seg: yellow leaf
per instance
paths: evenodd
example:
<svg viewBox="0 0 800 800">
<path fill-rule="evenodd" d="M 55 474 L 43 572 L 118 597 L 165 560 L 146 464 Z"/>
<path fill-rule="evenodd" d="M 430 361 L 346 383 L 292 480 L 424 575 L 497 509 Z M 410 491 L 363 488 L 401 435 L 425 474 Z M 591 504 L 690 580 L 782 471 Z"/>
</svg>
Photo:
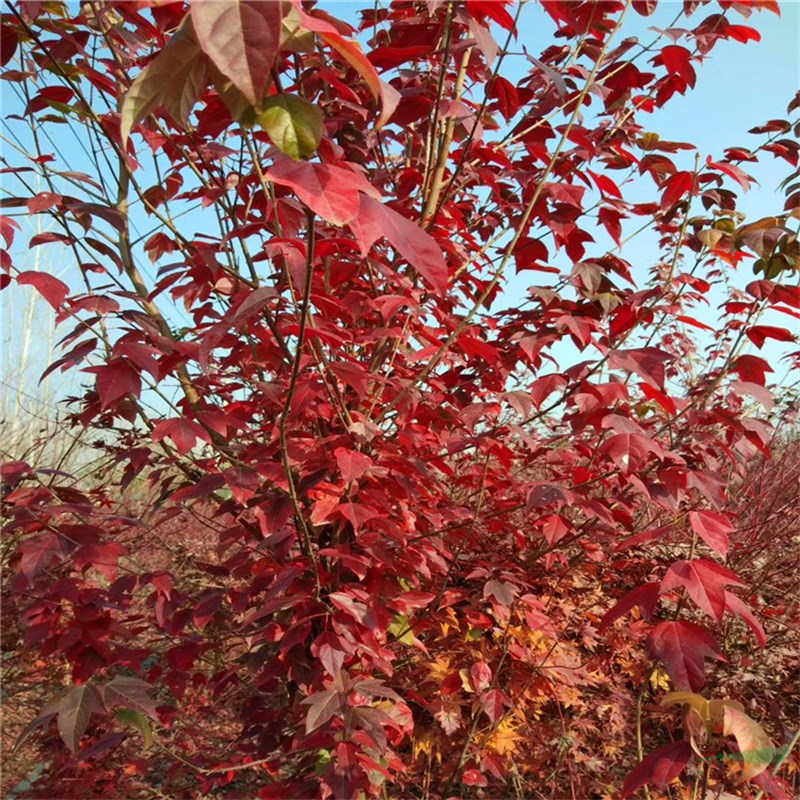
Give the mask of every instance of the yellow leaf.
<svg viewBox="0 0 800 800">
<path fill-rule="evenodd" d="M 428 666 L 429 676 L 432 679 L 437 682 L 442 682 L 447 675 L 449 675 L 451 662 L 449 657 L 442 655 L 433 660 Z"/>
<path fill-rule="evenodd" d="M 656 691 L 662 689 L 666 690 L 670 688 L 670 680 L 668 675 L 664 669 L 659 666 L 653 672 L 650 677 L 650 684 L 653 690 Z"/>
<path fill-rule="evenodd" d="M 700 695 L 695 693 L 684 691 L 678 691 L 666 694 L 660 701 L 660 705 L 688 705 L 698 712 L 703 719 L 708 718 L 708 701 Z"/>
<path fill-rule="evenodd" d="M 388 627 L 388 632 L 391 634 L 403 644 L 408 645 L 420 644 L 419 640 L 413 635 L 413 630 L 409 624 L 408 615 L 398 614 L 397 613 Z"/>
<path fill-rule="evenodd" d="M 280 50 L 288 50 L 295 53 L 308 53 L 313 51 L 313 34 L 309 31 L 304 30 L 301 25 L 299 15 L 296 8 L 292 5 L 284 15 L 282 19 L 281 39 Z"/>
<path fill-rule="evenodd" d="M 714 228 L 710 228 L 699 231 L 697 235 L 698 240 L 707 247 L 712 248 L 716 246 L 726 235 L 724 231 Z"/>
<path fill-rule="evenodd" d="M 525 738 L 518 733 L 516 720 L 512 717 L 507 717 L 500 722 L 492 735 L 487 742 L 487 747 L 502 756 L 510 756 L 517 750 L 519 743 Z"/>
<path fill-rule="evenodd" d="M 474 693 L 475 691 L 471 683 L 467 670 L 463 668 L 459 670 L 459 674 L 462 683 L 462 687 L 466 692 L 470 693 Z"/>
</svg>

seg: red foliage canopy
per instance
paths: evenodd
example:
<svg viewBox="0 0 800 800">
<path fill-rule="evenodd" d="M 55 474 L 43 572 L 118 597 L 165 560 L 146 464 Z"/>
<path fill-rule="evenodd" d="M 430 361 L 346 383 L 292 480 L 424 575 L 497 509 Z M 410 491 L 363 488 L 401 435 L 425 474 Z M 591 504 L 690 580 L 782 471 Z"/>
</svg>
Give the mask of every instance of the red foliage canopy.
<svg viewBox="0 0 800 800">
<path fill-rule="evenodd" d="M 95 431 L 113 462 L 102 487 L 90 490 L 32 464 L 5 465 L 3 502 L 16 570 L 5 587 L 21 621 L 20 651 L 69 665 L 74 685 L 44 708 L 27 733 L 55 724 L 77 760 L 105 754 L 97 786 L 151 780 L 167 791 L 270 798 L 410 796 L 441 797 L 478 790 L 529 796 L 608 796 L 620 787 L 666 786 L 693 758 L 689 744 L 648 737 L 655 751 L 636 766 L 633 712 L 655 674 L 678 690 L 699 691 L 723 661 L 721 625 L 736 617 L 758 626 L 738 575 L 722 566 L 736 522 L 724 513 L 726 479 L 768 446 L 770 426 L 749 416 L 747 395 L 770 404 L 769 362 L 744 348 L 795 339 L 790 329 L 760 322 L 771 307 L 796 316 L 798 242 L 787 215 L 799 206 L 796 186 L 775 218 L 742 224 L 733 190 L 750 185 L 741 165 L 769 153 L 797 167 L 798 147 L 783 119 L 757 132 L 760 143 L 685 159 L 690 144 L 660 140 L 641 120 L 694 86 L 700 61 L 721 41 L 759 38 L 739 16 L 778 6 L 773 0 L 691 0 L 648 46 L 622 34 L 627 3 L 548 0 L 540 8 L 555 24 L 556 39 L 537 57 L 510 55 L 525 43 L 517 26 L 522 7 L 508 2 L 404 2 L 362 11 L 359 31 L 309 3 L 122 1 L 76 5 L 22 0 L 2 15 L 3 81 L 23 98 L 19 118 L 30 134 L 10 172 L 21 187 L 3 206 L 52 220 L 53 230 L 32 237 L 74 264 L 73 286 L 24 266 L 16 220 L 2 217 L 4 282 L 33 286 L 57 311 L 65 353 L 51 369 L 80 369 L 91 383 L 74 406 L 72 422 Z M 642 227 L 658 235 L 652 267 L 623 258 L 624 237 Z M 719 280 L 753 254 L 762 279 L 725 297 Z M 86 149 L 68 164 L 51 132 L 67 125 Z M 524 297 L 502 294 L 513 267 L 532 281 Z M 633 0 L 637 14 L 658 14 L 656 0 Z M 151 749 L 130 755 L 133 728 Z M 651 192 L 643 201 L 628 192 L 635 178 Z M 722 302 L 719 319 L 696 309 Z"/>
</svg>

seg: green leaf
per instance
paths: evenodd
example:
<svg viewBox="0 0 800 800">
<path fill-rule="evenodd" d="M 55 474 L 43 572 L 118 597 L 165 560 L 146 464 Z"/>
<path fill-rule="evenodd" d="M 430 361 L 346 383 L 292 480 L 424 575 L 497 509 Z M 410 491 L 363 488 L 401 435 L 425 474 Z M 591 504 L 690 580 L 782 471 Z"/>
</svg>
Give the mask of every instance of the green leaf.
<svg viewBox="0 0 800 800">
<path fill-rule="evenodd" d="M 388 632 L 392 634 L 395 638 L 403 644 L 410 645 L 414 644 L 415 640 L 411 627 L 409 625 L 408 616 L 403 614 L 397 614 L 388 627 Z"/>
<path fill-rule="evenodd" d="M 146 716 L 140 712 L 129 708 L 121 708 L 116 711 L 115 715 L 118 721 L 124 725 L 134 728 L 142 735 L 144 742 L 144 749 L 147 750 L 152 746 L 154 740 L 152 727 L 150 722 Z"/>
<path fill-rule="evenodd" d="M 317 760 L 314 767 L 315 774 L 318 776 L 324 775 L 328 769 L 329 764 L 331 760 L 332 755 L 330 750 L 321 749 L 317 751 Z"/>
<path fill-rule="evenodd" d="M 68 116 L 73 114 L 82 119 L 88 118 L 88 114 L 84 111 L 78 109 L 68 104 L 52 100 L 45 100 L 48 106 L 54 110 L 62 113 Z M 44 121 L 45 117 L 38 117 L 39 121 Z"/>
<path fill-rule="evenodd" d="M 124 146 L 133 127 L 161 106 L 180 124 L 185 125 L 194 106 L 206 85 L 208 70 L 207 60 L 200 47 L 180 31 L 136 78 L 125 95 L 121 110 L 121 137 Z"/>
<path fill-rule="evenodd" d="M 258 123 L 267 132 L 274 145 L 292 158 L 298 160 L 310 156 L 318 146 L 322 135 L 323 125 L 323 117 L 319 110 L 303 98 L 293 95 L 280 94 L 268 98 L 264 104 L 264 109 L 257 119 Z"/>
</svg>

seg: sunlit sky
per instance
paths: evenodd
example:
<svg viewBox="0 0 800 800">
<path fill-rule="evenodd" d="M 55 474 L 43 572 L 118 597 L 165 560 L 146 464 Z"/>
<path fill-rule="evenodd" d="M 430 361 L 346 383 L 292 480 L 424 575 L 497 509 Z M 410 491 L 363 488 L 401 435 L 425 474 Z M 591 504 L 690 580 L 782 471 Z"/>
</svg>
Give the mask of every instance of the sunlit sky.
<svg viewBox="0 0 800 800">
<path fill-rule="evenodd" d="M 759 42 L 720 41 L 696 68 L 697 82 L 694 90 L 672 97 L 666 107 L 651 114 L 639 114 L 639 122 L 668 141 L 694 143 L 702 163 L 707 156 L 721 160 L 725 149 L 732 146 L 754 147 L 764 139 L 747 133 L 750 128 L 763 124 L 768 120 L 786 118 L 786 106 L 800 87 L 800 1 L 781 2 L 781 16 L 768 11 L 753 11 L 748 19 L 733 10 L 728 13 L 731 22 L 756 28 L 762 36 Z M 759 163 L 741 165 L 757 181 L 746 194 L 731 180 L 731 187 L 739 196 L 738 208 L 750 221 L 782 212 L 785 196 L 778 186 L 794 169 L 785 161 L 764 153 Z M 535 56 L 554 41 L 555 24 L 537 2 L 527 2 L 521 13 L 517 37 L 510 50 L 519 54 L 523 48 Z M 645 18 L 629 10 L 617 41 L 633 36 L 643 43 L 654 41 L 657 30 L 669 27 L 683 5 L 682 0 L 660 0 L 654 15 Z M 627 244 L 622 256 L 632 263 L 634 275 L 650 268 L 658 256 L 655 236 L 647 231 Z M 796 345 L 768 340 L 759 353 L 776 365 L 773 378 L 782 385 L 797 379 L 781 356 L 797 349 Z M 517 276 L 509 275 L 505 285 L 505 302 L 511 306 L 527 295 L 527 285 L 538 282 L 529 272 Z M 356 26 L 363 3 L 344 0 L 323 0 L 320 6 Z M 522 79 L 531 66 L 522 56 L 505 59 L 502 74 L 513 82 Z M 643 176 L 640 187 L 625 187 L 626 199 L 653 200 L 656 196 L 651 178 Z M 674 27 L 693 28 L 709 15 L 719 13 L 719 4 L 712 2 L 697 9 L 688 21 L 684 18 Z M 683 169 L 694 169 L 695 151 L 683 151 L 669 156 Z M 707 321 L 713 325 L 719 315 L 715 307 L 725 299 L 722 289 L 711 293 Z M 792 329 L 798 327 L 794 318 L 772 313 L 764 322 Z M 743 288 L 753 278 L 748 262 L 730 282 Z M 591 231 L 600 246 L 612 245 L 604 231 Z M 494 25 L 496 41 L 503 42 L 506 33 Z M 640 222 L 623 227 L 624 237 Z M 566 357 L 567 343 L 560 348 L 559 359 Z M 702 319 L 702 307 L 695 315 Z"/>
<path fill-rule="evenodd" d="M 749 20 L 734 20 L 759 29 L 761 42 L 720 42 L 697 70 L 697 89 L 672 99 L 666 109 L 640 119 L 664 139 L 696 144 L 701 156 L 721 157 L 725 148 L 733 145 L 752 146 L 760 140 L 746 132 L 769 119 L 786 117 L 786 105 L 800 86 L 800 2 L 783 2 L 780 18 L 769 12 L 754 12 Z M 752 220 L 781 211 L 784 196 L 776 190 L 779 183 L 791 173 L 790 165 L 766 155 L 760 164 L 746 166 L 760 184 L 741 198 L 739 206 Z M 19 342 L 20 304 L 25 303 L 32 287 L 11 287 L 0 295 L 2 318 L 2 367 L 7 376 L 14 372 L 15 341 Z M 524 45 L 534 55 L 553 42 L 554 24 L 537 3 L 529 2 L 523 10 L 515 49 L 518 53 Z M 629 12 L 621 37 L 635 36 L 645 43 L 655 36 L 648 28 L 666 26 L 680 8 L 678 2 L 661 0 L 655 16 L 647 18 Z M 626 248 L 624 255 L 629 261 L 649 267 L 657 257 L 646 235 Z M 357 19 L 357 11 L 368 3 L 326 0 L 319 5 L 353 24 Z M 19 390 L 37 391 L 29 376 L 41 374 L 51 353 L 41 345 L 34 356 L 41 361 L 26 376 L 16 375 Z M 20 269 L 48 268 L 56 252 L 37 266 L 34 262 L 42 250 L 15 252 L 15 263 Z M 520 78 L 530 66 L 521 58 L 507 61 L 503 74 L 510 79 Z M 526 283 L 534 282 L 529 273 L 509 281 L 508 296 L 513 300 L 515 293 L 525 294 Z M 42 332 L 53 316 L 47 304 L 39 303 L 36 318 Z M 692 25 L 720 9 L 715 2 L 699 9 L 691 19 Z M 770 342 L 762 354 L 774 360 L 781 352 Z M 4 92 L 4 114 L 13 113 L 14 100 Z M 783 316 L 772 323 L 790 327 L 796 320 Z M 775 380 L 786 381 L 785 370 L 776 370 Z M 687 154 L 684 168 L 691 168 L 695 155 Z M 15 193 L 18 188 L 7 181 L 5 193 Z M 748 270 L 742 282 L 752 279 Z M 13 160 L 6 147 L 6 157 Z"/>
</svg>

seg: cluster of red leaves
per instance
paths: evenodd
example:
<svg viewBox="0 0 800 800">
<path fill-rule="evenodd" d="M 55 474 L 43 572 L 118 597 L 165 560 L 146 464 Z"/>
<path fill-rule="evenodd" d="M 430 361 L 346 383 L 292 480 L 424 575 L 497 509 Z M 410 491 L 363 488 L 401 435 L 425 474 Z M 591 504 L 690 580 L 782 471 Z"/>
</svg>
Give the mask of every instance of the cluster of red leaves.
<svg viewBox="0 0 800 800">
<path fill-rule="evenodd" d="M 54 230 L 35 235 L 29 245 L 62 245 L 73 257 L 86 291 L 12 264 L 15 219 L 3 217 L 2 284 L 33 285 L 71 327 L 54 370 L 79 367 L 92 378 L 72 421 L 98 431 L 113 468 L 102 491 L 81 490 L 62 475 L 17 461 L 3 465 L 3 499 L 12 575 L 4 588 L 21 625 L 12 638 L 23 664 L 58 658 L 72 683 L 36 715 L 26 736 L 53 723 L 72 754 L 48 746 L 47 781 L 78 775 L 87 797 L 124 784 L 129 797 L 160 791 L 271 798 L 405 796 L 611 796 L 687 774 L 700 732 L 672 744 L 642 710 L 645 699 L 664 688 L 718 694 L 733 663 L 725 632 L 743 620 L 756 642 L 765 644 L 743 571 L 725 562 L 737 529 L 725 488 L 770 441 L 771 426 L 747 413 L 746 396 L 770 406 L 769 363 L 744 347 L 795 339 L 790 329 L 760 323 L 768 308 L 798 316 L 797 239 L 783 216 L 741 226 L 730 180 L 746 188 L 750 178 L 739 166 L 767 152 L 798 165 L 791 121 L 771 121 L 764 142 L 683 168 L 678 152 L 693 147 L 647 133 L 639 118 L 695 85 L 695 66 L 720 41 L 757 39 L 756 30 L 731 19 L 778 5 L 768 0 L 731 3 L 685 2 L 677 22 L 650 47 L 619 37 L 624 2 L 544 2 L 559 37 L 513 83 L 501 71 L 520 9 L 501 2 L 400 3 L 362 13 L 366 55 L 348 25 L 302 2 L 112 2 L 71 7 L 24 0 L 2 18 L 4 79 L 24 97 L 23 122 L 79 126 L 94 147 L 86 171 L 62 164 L 36 134 L 28 163 L 10 170 L 22 183 L 34 168 L 49 190 L 11 198 L 6 205 L 53 218 Z M 714 282 L 755 253 L 766 275 L 724 298 L 720 320 L 701 321 L 694 310 L 714 296 Z M 660 251 L 652 271 L 635 267 L 601 243 L 620 244 L 629 219 L 657 233 Z M 727 707 L 722 733 L 735 754 L 761 742 L 743 710 Z M 512 265 L 543 280 L 507 309 L 501 291 Z M 774 799 L 789 793 L 761 757 L 742 771 Z M 120 496 L 147 479 L 154 509 L 136 512 Z M 724 788 L 742 772 L 733 758 L 701 779 Z M 653 198 L 643 203 L 623 196 L 634 176 L 652 178 Z M 196 515 L 177 540 L 164 529 L 185 509 Z M 628 774 L 644 756 L 643 739 L 663 747 Z M 785 212 L 796 209 L 800 191 L 790 186 Z M 632 3 L 638 14 L 654 13 L 652 1 Z M 562 349 L 580 354 L 564 369 Z"/>
</svg>

